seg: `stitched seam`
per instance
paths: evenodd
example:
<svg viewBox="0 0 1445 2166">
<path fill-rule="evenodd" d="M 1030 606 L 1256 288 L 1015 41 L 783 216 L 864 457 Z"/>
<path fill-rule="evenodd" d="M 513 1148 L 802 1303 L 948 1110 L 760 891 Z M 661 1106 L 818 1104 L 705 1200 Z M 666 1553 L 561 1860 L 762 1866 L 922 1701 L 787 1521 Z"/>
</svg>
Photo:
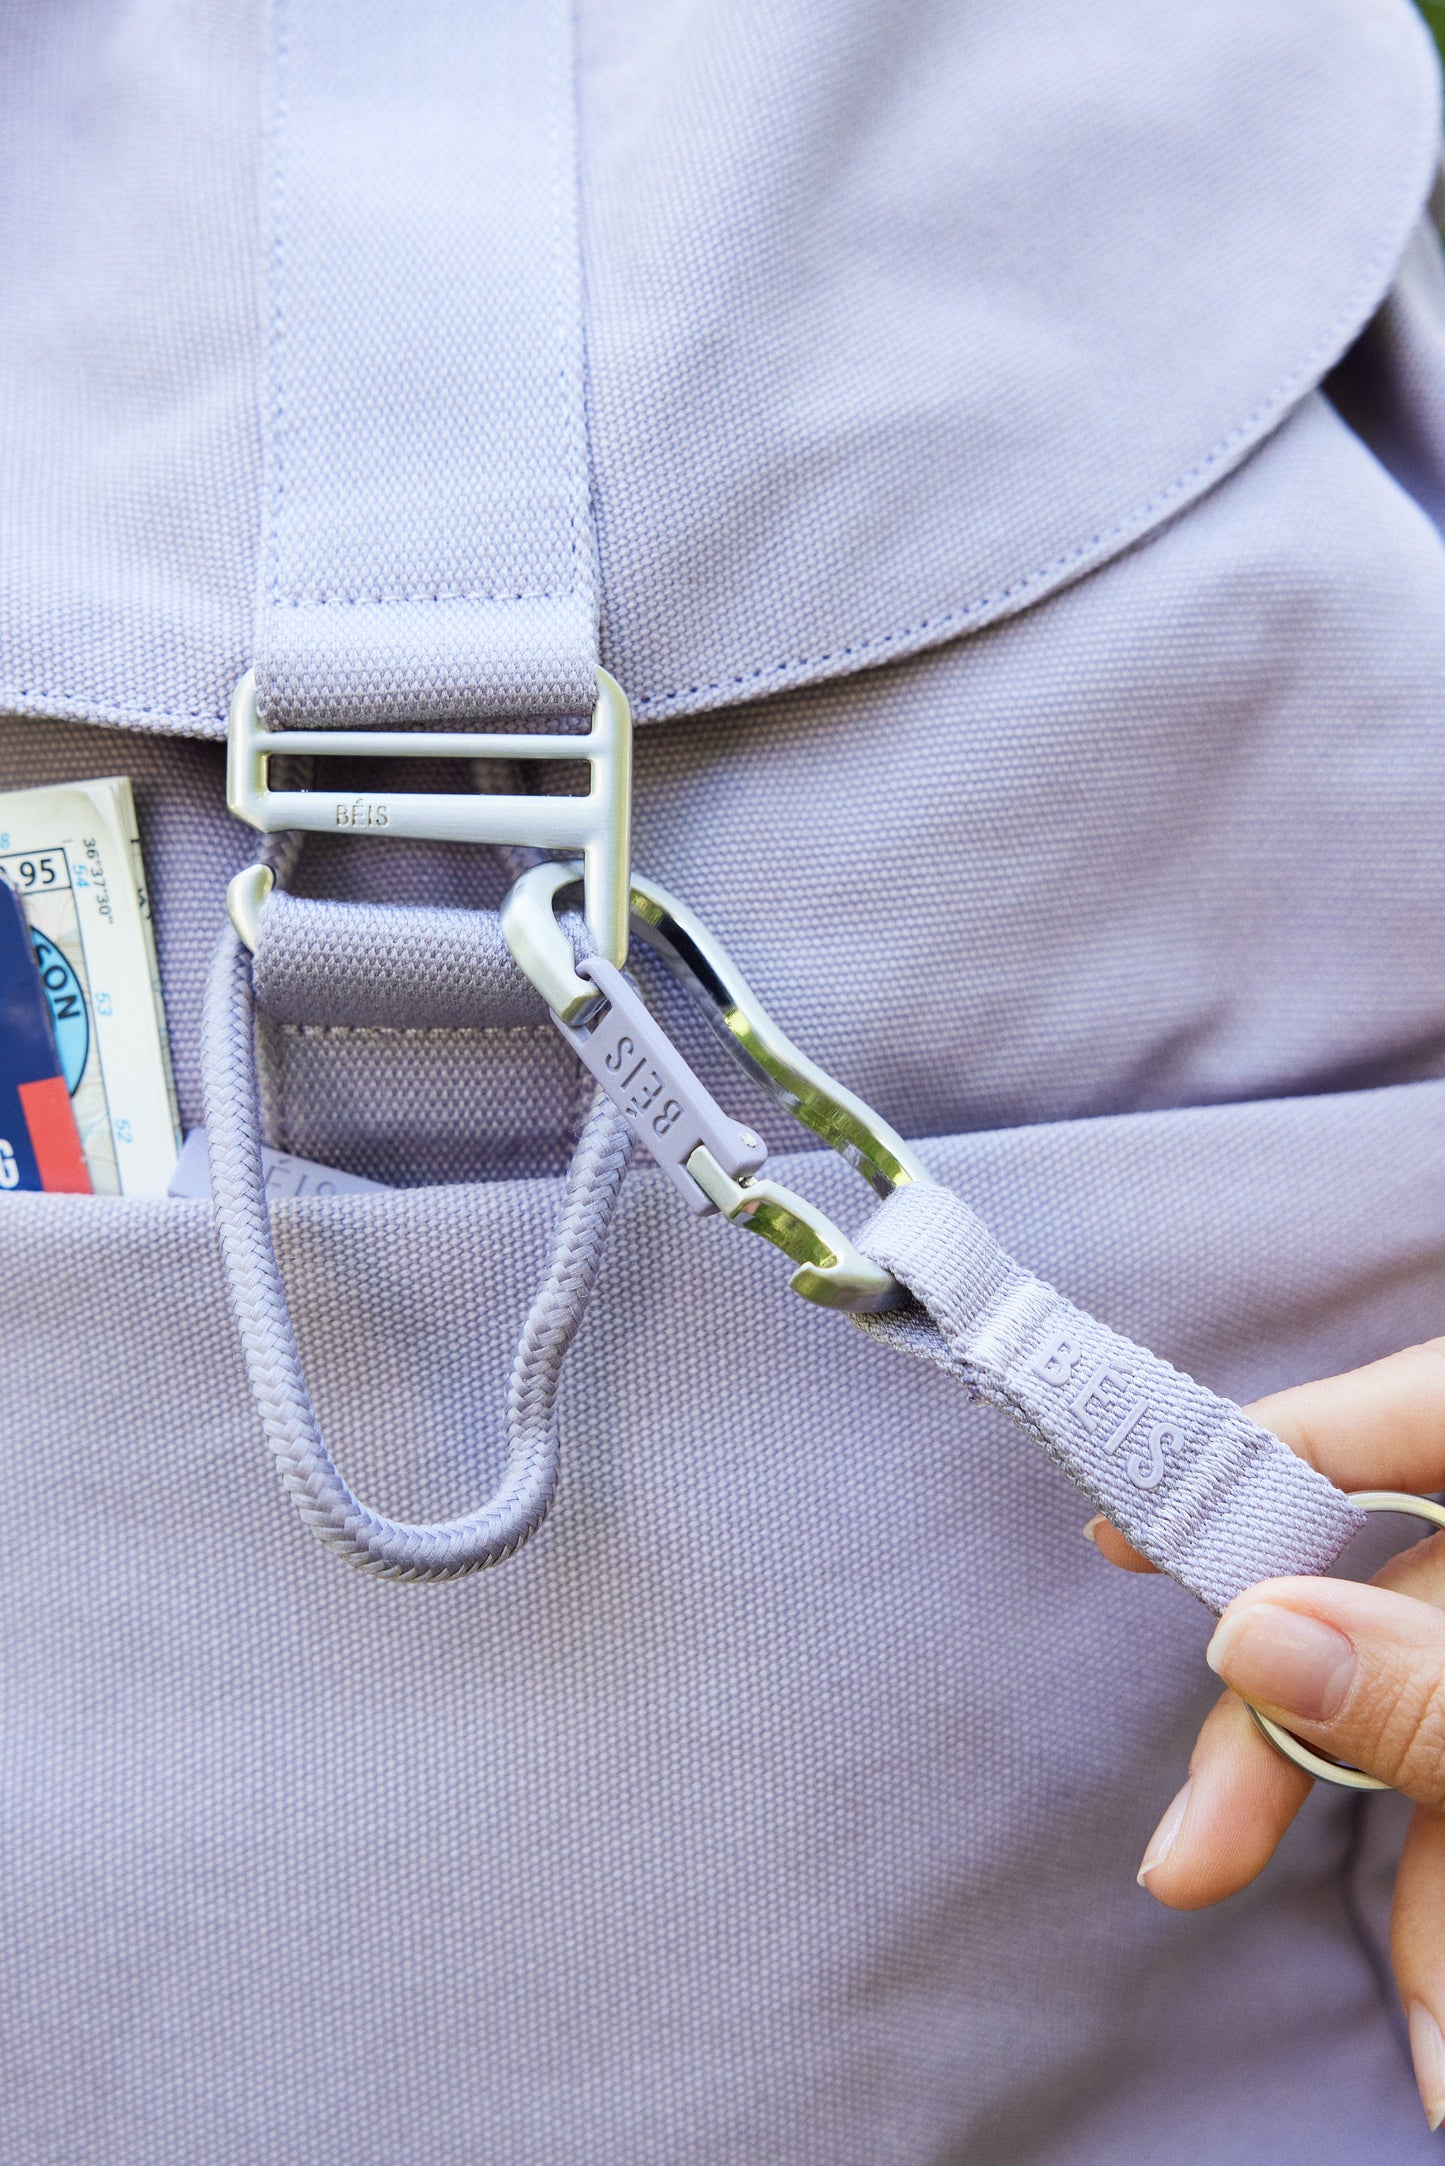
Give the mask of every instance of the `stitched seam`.
<svg viewBox="0 0 1445 2166">
<path fill-rule="evenodd" d="M 1360 311 L 1371 297 L 1382 298 L 1376 285 L 1382 270 L 1398 265 L 1404 244 L 1391 221 L 1389 240 L 1378 245 L 1367 260 L 1367 268 L 1346 302 L 1274 387 L 1255 407 L 1191 467 L 1115 522 L 997 590 L 939 616 L 922 618 L 895 631 L 846 644 L 821 654 L 783 660 L 658 694 L 636 696 L 634 711 L 657 711 L 702 695 L 870 655 L 882 655 L 921 635 L 961 630 L 987 612 L 1003 610 L 1039 586 L 1085 564 L 1096 552 L 1138 537 L 1146 522 L 1183 498 L 1291 400 L 1316 384 L 1338 350 L 1342 334 L 1362 322 Z M 1418 209 L 1418 190 L 1412 185 L 1401 202 L 1412 214 Z"/>
<path fill-rule="evenodd" d="M 0 719 L 7 714 L 18 716 L 44 703 L 40 711 L 56 719 L 95 723 L 159 718 L 179 724 L 190 721 L 209 721 L 224 726 L 228 711 L 221 707 L 191 709 L 126 703 L 98 705 L 50 687 L 0 687 Z"/>
<path fill-rule="evenodd" d="M 499 603 L 541 601 L 549 602 L 566 601 L 574 598 L 576 589 L 548 590 L 523 589 L 510 592 L 475 589 L 438 587 L 435 591 L 365 592 L 321 591 L 276 597 L 273 606 L 296 609 L 333 606 L 385 606 L 424 603 L 477 602 Z"/>
<path fill-rule="evenodd" d="M 267 545 L 270 552 L 269 593 L 273 604 L 281 602 L 281 549 L 280 526 L 285 497 L 285 397 L 283 385 L 284 325 L 283 290 L 284 254 L 285 160 L 283 147 L 288 116 L 286 71 L 289 55 L 285 28 L 290 0 L 275 0 L 275 35 L 274 58 L 276 93 L 272 122 L 273 128 L 270 320 L 268 346 L 270 389 L 271 501 Z"/>
<path fill-rule="evenodd" d="M 279 1022 L 272 1015 L 269 1020 L 282 1035 L 289 1038 L 321 1038 L 384 1035 L 390 1039 L 422 1040 L 481 1035 L 497 1038 L 537 1038 L 550 1045 L 554 1035 L 545 1021 L 513 1026 L 451 1024 L 440 1026 L 390 1026 L 382 1024 L 347 1025 Z M 258 1003 L 258 1013 L 267 1013 Z"/>
<path fill-rule="evenodd" d="M 414 592 L 349 594 L 340 590 L 309 593 L 282 593 L 280 525 L 285 504 L 284 263 L 285 160 L 282 148 L 289 111 L 286 85 L 289 50 L 284 21 L 290 0 L 276 0 L 274 153 L 272 180 L 271 299 L 270 351 L 272 398 L 271 518 L 267 537 L 270 556 L 266 596 L 272 608 L 456 601 L 470 602 L 587 600 L 589 588 L 583 577 L 576 501 L 569 501 L 566 517 L 570 583 L 562 588 L 501 593 L 443 586 Z M 567 444 L 571 472 L 587 472 L 588 447 L 584 423 L 580 423 L 581 385 L 572 399 L 569 362 L 571 339 L 568 300 L 580 303 L 573 280 L 566 278 L 565 149 L 562 113 L 571 106 L 572 84 L 563 60 L 565 18 L 558 0 L 548 10 L 550 256 L 553 279 L 556 350 L 555 383 L 560 409 L 560 434 Z"/>
<path fill-rule="evenodd" d="M 581 356 L 577 354 L 577 384 L 572 386 L 570 366 L 574 331 L 579 342 L 583 335 L 580 269 L 580 231 L 576 236 L 576 278 L 566 276 L 571 263 L 563 238 L 576 224 L 577 209 L 574 196 L 572 221 L 566 213 L 566 148 L 563 115 L 572 113 L 573 169 L 577 164 L 575 90 L 572 72 L 565 66 L 568 20 L 563 9 L 571 0 L 553 0 L 548 10 L 549 146 L 550 205 L 557 391 L 567 445 L 569 475 L 582 474 L 585 493 L 589 451 L 583 407 Z M 575 493 L 569 490 L 567 521 L 572 596 L 584 593 Z"/>
</svg>

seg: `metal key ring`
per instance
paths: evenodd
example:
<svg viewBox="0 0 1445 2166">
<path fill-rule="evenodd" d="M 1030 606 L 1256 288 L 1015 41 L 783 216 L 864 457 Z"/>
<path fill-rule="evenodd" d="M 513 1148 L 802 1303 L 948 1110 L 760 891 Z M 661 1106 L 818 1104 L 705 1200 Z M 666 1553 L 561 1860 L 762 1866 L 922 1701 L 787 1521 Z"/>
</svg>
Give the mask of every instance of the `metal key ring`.
<svg viewBox="0 0 1445 2166">
<path fill-rule="evenodd" d="M 1356 1791 L 1383 1791 L 1392 1787 L 1382 1780 L 1318 1752 L 1245 1701 L 1248 1710 L 1258 1728 L 1278 1752 L 1314 1778 Z M 1367 1513 L 1396 1513 L 1422 1519 L 1445 1531 L 1445 1504 L 1404 1492 L 1366 1491 L 1352 1494 L 1351 1500 Z"/>
</svg>

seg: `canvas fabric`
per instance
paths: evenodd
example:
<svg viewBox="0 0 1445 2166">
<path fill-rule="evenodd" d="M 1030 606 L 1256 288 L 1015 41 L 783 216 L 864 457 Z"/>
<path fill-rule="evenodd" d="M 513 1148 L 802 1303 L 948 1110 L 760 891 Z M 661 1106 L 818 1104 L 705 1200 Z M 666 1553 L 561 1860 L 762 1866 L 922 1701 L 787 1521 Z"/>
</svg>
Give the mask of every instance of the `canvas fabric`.
<svg viewBox="0 0 1445 2166">
<path fill-rule="evenodd" d="M 261 174 L 265 295 L 265 476 L 253 659 L 261 711 L 305 725 L 413 723 L 464 713 L 587 713 L 593 701 L 598 600 L 582 395 L 583 344 L 571 7 L 561 0 L 525 7 L 398 9 L 379 0 L 290 0 L 270 11 L 269 116 Z"/>
<path fill-rule="evenodd" d="M 1350 343 L 1390 284 L 1439 150 L 1435 72 L 1425 31 L 1404 0 L 1213 0 L 1172 12 L 1145 0 L 797 1 L 678 13 L 662 0 L 584 0 L 577 13 L 577 103 L 588 415 L 605 661 L 648 716 L 724 707 L 931 645 L 1026 606 L 1171 517 L 1235 466 Z M 326 517 L 303 496 L 276 530 L 275 378 L 274 153 L 298 142 L 297 121 L 261 129 L 274 69 L 273 11 L 244 0 L 72 0 L 7 14 L 0 83 L 6 224 L 0 454 L 26 518 L 0 538 L 0 691 L 7 709 L 219 736 L 234 682 L 254 660 L 264 534 L 295 548 L 291 593 L 334 592 Z M 354 91 L 358 57 L 381 59 L 372 154 L 320 230 L 334 251 L 284 281 L 287 318 L 384 274 L 417 342 L 449 337 L 430 426 L 410 409 L 404 347 L 347 301 L 347 349 L 321 344 L 357 488 L 334 537 L 357 541 L 382 449 L 405 416 L 423 444 L 464 446 L 488 515 L 444 563 L 412 565 L 406 589 L 490 588 L 524 450 L 547 473 L 540 422 L 559 411 L 537 379 L 536 422 L 508 446 L 478 382 L 526 384 L 547 343 L 540 323 L 511 357 L 492 343 L 473 259 L 430 213 L 466 200 L 514 309 L 528 289 L 486 215 L 495 194 L 541 274 L 566 233 L 535 190 L 548 127 L 510 154 L 536 97 L 502 97 L 481 142 L 463 108 L 548 66 L 559 35 L 550 7 L 384 9 L 308 3 L 280 14 L 281 37 L 329 21 L 335 93 Z M 436 109 L 430 163 L 397 167 L 396 137 L 423 68 Z M 523 585 L 573 593 L 561 498 Z M 366 360 L 371 392 L 338 388 Z M 441 455 L 432 503 L 456 484 Z"/>
<path fill-rule="evenodd" d="M 631 1176 L 563 1392 L 558 1505 L 519 1557 L 456 1587 L 388 1587 L 343 1570 L 306 1539 L 266 1463 L 204 1204 L 14 1196 L 5 1225 L 3 1899 L 3 2145 L 18 2159 L 672 2161 L 1404 2161 L 1431 2156 L 1381 1980 L 1380 1920 L 1397 1807 L 1318 1795 L 1262 1880 L 1216 1913 L 1174 1918 L 1133 1887 L 1132 1871 L 1210 1697 L 1203 1613 L 1169 1584 L 1114 1576 L 1079 1538 L 1081 1500 L 1012 1422 L 787 1296 L 777 1255 L 718 1223 L 699 1229 L 643 1169 Z M 728 48 L 636 14 L 581 26 L 589 361 L 608 653 L 630 649 L 652 720 L 638 741 L 638 861 L 712 923 L 789 1031 L 904 1130 L 1016 1256 L 1106 1322 L 1238 1399 L 1434 1332 L 1445 1292 L 1445 1002 L 1438 965 L 1445 552 L 1432 520 L 1439 311 L 1431 241 L 1412 241 L 1435 121 L 1423 43 L 1404 8 L 1342 7 L 1316 43 L 1296 15 L 1211 9 L 1150 42 L 1143 16 L 1099 7 L 1096 74 L 1041 75 L 1032 19 L 1014 50 L 1014 129 L 970 203 L 1009 204 L 1042 281 L 1078 263 L 1038 336 L 1091 389 L 1051 435 L 1042 396 L 987 462 L 956 379 L 899 375 L 887 265 L 937 268 L 927 113 L 900 165 L 861 127 L 857 174 L 916 210 L 917 254 L 848 257 L 866 352 L 799 336 L 788 350 L 821 404 L 780 366 L 778 254 L 836 138 L 824 88 L 902 141 L 933 77 L 997 112 L 1003 17 L 928 23 L 936 64 L 878 78 L 864 14 L 817 29 L 778 10 Z M 262 155 L 233 95 L 260 67 L 250 23 L 56 11 L 11 30 L 27 101 L 12 198 L 24 287 L 10 385 L 15 561 L 0 589 L 15 678 L 0 731 L 0 784 L 124 769 L 135 776 L 186 1121 L 198 1118 L 197 1015 L 225 879 L 253 850 L 223 811 L 216 718 L 245 644 L 262 488 L 242 187 Z M 398 1186 L 276 1211 L 276 1243 L 320 1420 L 359 1493 L 408 1518 L 466 1510 L 501 1469 L 505 1376 L 544 1267 L 577 1120 L 576 1070 L 548 1026 L 290 1020 L 262 1028 L 263 1114 L 274 1139 Z M 647 237 L 660 214 L 599 161 L 601 107 L 620 151 L 656 131 L 684 221 L 700 190 L 773 189 L 776 221 L 705 216 L 652 252 L 612 317 L 653 361 L 691 507 L 667 510 L 663 443 L 634 506 L 659 548 L 632 574 L 609 474 L 650 468 L 637 437 L 609 470 L 606 224 Z M 1099 548 L 962 640 L 937 587 L 989 546 L 1020 474 L 1036 519 L 1115 403 L 1092 479 Z M 318 841 L 300 859 L 303 895 L 457 909 L 496 905 L 504 875 L 488 852 Z M 1149 428 L 1082 336 L 1117 312 L 1117 277 L 1162 341 L 1191 293 L 1218 346 L 1152 350 Z M 99 220 L 132 274 L 102 357 L 93 280 L 56 280 L 55 240 L 99 266 L 78 217 L 101 145 L 128 181 Z M 38 149 L 79 89 L 83 35 L 103 21 L 105 66 L 71 165 L 37 193 Z M 1240 422 L 1288 372 L 1285 330 L 1323 372 L 1400 266 L 1399 280 L 1339 379 Z M 806 1150 L 778 1170 L 855 1228 L 869 1201 L 846 1167 Z M 1140 159 L 1113 191 L 1058 118 L 1108 133 L 1105 85 Z M 701 52 L 722 119 L 762 88 L 775 157 L 735 158 L 702 90 Z M 1130 546 L 1120 496 L 1149 502 L 1227 435 L 1233 445 Z M 698 1067 L 777 1148 L 797 1137 L 698 1041 Z M 666 361 L 661 259 L 699 302 Z M 1116 245 L 1051 252 L 1080 198 Z M 1217 136 L 1244 176 L 1203 233 Z M 905 592 L 922 651 L 866 643 Z M 990 319 L 977 290 L 918 352 L 931 368 L 961 326 Z M 1033 134 L 1027 75 L 1058 93 Z M 162 319 L 172 285 L 213 312 Z"/>
</svg>

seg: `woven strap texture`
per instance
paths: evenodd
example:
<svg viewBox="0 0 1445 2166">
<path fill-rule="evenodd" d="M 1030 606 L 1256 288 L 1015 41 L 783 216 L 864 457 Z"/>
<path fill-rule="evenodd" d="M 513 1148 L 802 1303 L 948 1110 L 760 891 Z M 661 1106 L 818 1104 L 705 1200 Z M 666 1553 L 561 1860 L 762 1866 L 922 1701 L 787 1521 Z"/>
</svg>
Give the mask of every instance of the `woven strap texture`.
<svg viewBox="0 0 1445 2166">
<path fill-rule="evenodd" d="M 303 898 L 277 889 L 261 909 L 253 972 L 256 1007 L 276 1022 L 358 1028 L 519 1028 L 546 1024 L 548 1009 L 507 948 L 496 911 L 337 902 Z M 582 917 L 568 912 L 559 921 L 579 954 L 586 951 Z"/>
<path fill-rule="evenodd" d="M 588 713 L 597 657 L 597 584 L 582 398 L 582 339 L 571 12 L 562 0 L 471 7 L 397 6 L 394 0 L 279 0 L 275 14 L 269 189 L 267 475 L 255 665 L 262 712 L 310 727 L 403 724 L 453 716 Z"/>
<path fill-rule="evenodd" d="M 917 1183 L 886 1199 L 859 1240 L 865 1252 L 896 1274 L 919 1306 L 858 1321 L 871 1336 L 958 1375 L 976 1394 L 1013 1415 L 1142 1553 L 1218 1612 L 1242 1589 L 1266 1577 L 1324 1571 L 1365 1523 L 1359 1508 L 1246 1414 L 1075 1306 L 1008 1256 L 967 1203 L 943 1187 Z"/>
</svg>

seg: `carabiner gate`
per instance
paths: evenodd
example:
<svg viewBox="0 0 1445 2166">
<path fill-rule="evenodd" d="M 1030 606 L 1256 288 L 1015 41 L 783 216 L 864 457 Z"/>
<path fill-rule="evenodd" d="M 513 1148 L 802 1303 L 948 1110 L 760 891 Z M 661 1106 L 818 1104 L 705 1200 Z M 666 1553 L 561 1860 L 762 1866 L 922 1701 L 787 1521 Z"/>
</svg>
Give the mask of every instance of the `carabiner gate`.
<svg viewBox="0 0 1445 2166">
<path fill-rule="evenodd" d="M 826 1214 L 799 1194 L 760 1174 L 767 1152 L 759 1137 L 725 1115 L 617 968 L 599 956 L 577 960 L 555 913 L 556 898 L 582 876 L 579 863 L 554 861 L 535 866 L 514 884 L 501 910 L 502 932 L 515 959 L 546 1001 L 560 1030 L 695 1212 L 716 1211 L 768 1239 L 793 1261 L 792 1289 L 818 1305 L 868 1314 L 901 1306 L 908 1297 L 892 1275 L 870 1261 Z M 885 1121 L 802 1053 L 771 1019 L 721 945 L 692 913 L 661 886 L 633 872 L 630 891 L 631 924 L 683 986 L 736 1060 L 778 1103 L 854 1166 L 880 1194 L 929 1177 L 919 1158 Z"/>
</svg>

